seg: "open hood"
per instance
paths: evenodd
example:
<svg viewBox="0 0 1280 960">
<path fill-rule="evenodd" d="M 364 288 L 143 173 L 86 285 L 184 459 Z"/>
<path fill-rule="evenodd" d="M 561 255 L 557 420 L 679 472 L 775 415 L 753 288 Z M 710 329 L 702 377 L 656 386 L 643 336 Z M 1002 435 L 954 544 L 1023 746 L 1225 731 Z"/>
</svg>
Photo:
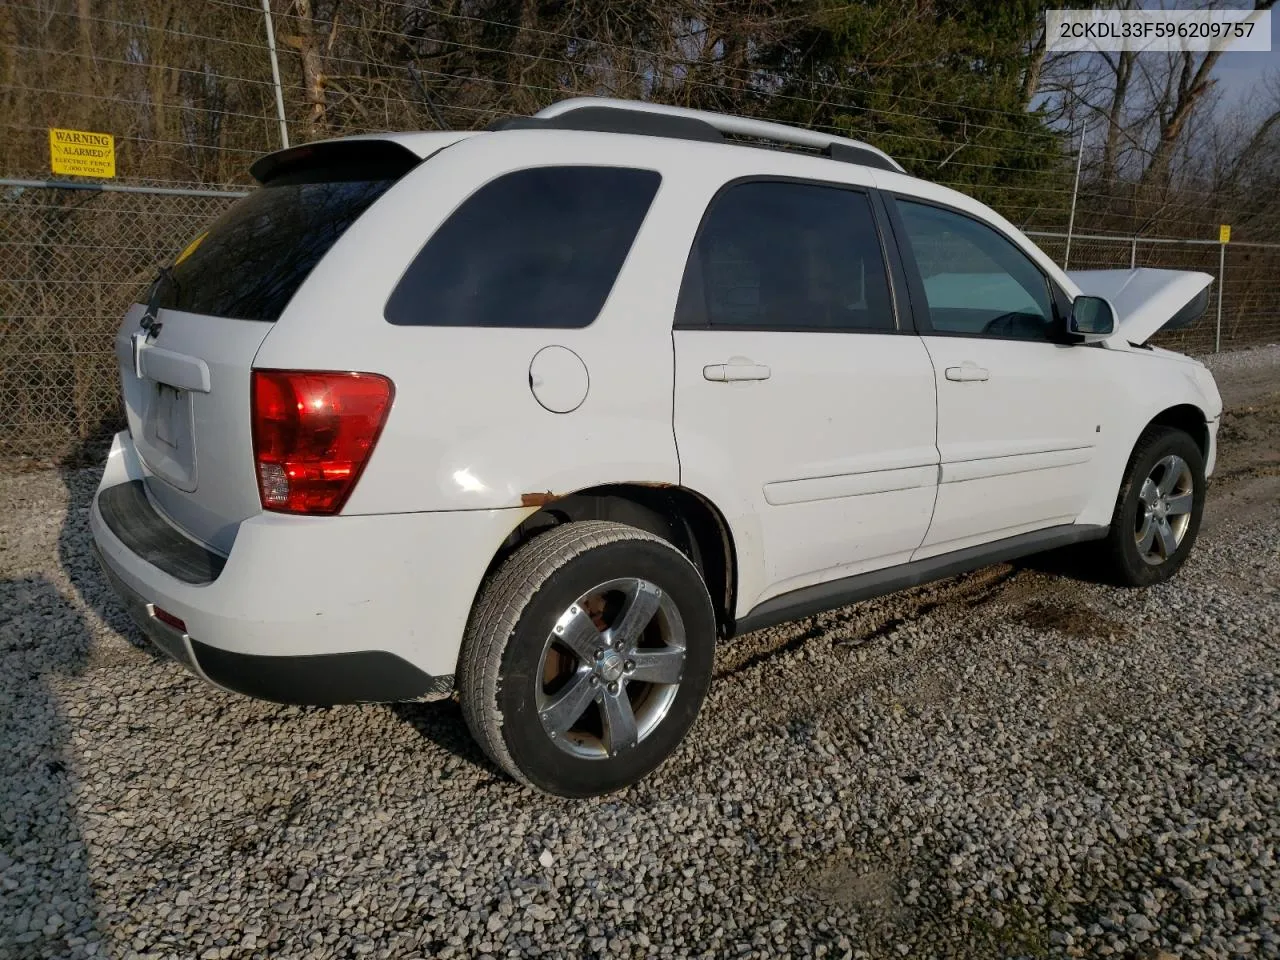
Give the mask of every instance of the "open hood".
<svg viewBox="0 0 1280 960">
<path fill-rule="evenodd" d="M 1185 327 L 1199 318 L 1208 306 L 1208 288 L 1214 279 L 1209 273 L 1141 268 L 1130 270 L 1069 271 L 1067 276 L 1077 284 L 1082 293 L 1105 298 L 1113 305 L 1117 319 L 1117 329 L 1113 339 L 1138 344 L 1144 343 L 1158 332 Z"/>
</svg>

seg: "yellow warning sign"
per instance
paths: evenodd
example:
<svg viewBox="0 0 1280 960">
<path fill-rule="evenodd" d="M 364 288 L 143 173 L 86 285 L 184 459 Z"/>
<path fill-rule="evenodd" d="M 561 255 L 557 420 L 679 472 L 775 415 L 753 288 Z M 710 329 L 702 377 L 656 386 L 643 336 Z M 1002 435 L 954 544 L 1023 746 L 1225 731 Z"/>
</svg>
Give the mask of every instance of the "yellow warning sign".
<svg viewBox="0 0 1280 960">
<path fill-rule="evenodd" d="M 1220 225 L 1219 236 L 1219 241 L 1222 245 L 1230 242 L 1231 233 L 1231 229 L 1230 225 Z"/>
<path fill-rule="evenodd" d="M 56 175 L 88 176 L 110 178 L 115 176 L 114 137 L 109 134 L 54 128 L 50 128 L 49 133 L 51 164 L 52 172 Z"/>
</svg>

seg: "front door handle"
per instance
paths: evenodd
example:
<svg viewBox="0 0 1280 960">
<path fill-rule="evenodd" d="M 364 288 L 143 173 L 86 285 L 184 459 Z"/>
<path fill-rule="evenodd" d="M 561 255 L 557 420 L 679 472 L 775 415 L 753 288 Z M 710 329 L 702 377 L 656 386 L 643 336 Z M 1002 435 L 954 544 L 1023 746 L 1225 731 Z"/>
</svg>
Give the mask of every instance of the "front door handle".
<svg viewBox="0 0 1280 960">
<path fill-rule="evenodd" d="M 990 376 L 988 369 L 979 366 L 970 361 L 965 361 L 959 366 L 945 368 L 945 379 L 958 382 L 970 382 L 987 381 Z"/>
<path fill-rule="evenodd" d="M 703 376 L 707 381 L 720 382 L 762 380 L 769 379 L 771 375 L 771 370 L 769 366 L 755 362 L 743 357 L 733 357 L 726 363 L 714 364 L 703 366 Z"/>
</svg>

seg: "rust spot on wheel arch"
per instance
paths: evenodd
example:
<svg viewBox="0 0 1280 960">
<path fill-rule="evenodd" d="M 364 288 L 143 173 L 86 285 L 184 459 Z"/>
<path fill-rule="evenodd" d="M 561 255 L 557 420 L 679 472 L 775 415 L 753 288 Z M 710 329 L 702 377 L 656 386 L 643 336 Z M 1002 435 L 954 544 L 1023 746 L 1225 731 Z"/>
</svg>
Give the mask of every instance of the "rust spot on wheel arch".
<svg viewBox="0 0 1280 960">
<path fill-rule="evenodd" d="M 545 492 L 525 493 L 521 494 L 521 505 L 528 507 L 540 507 L 552 502 L 557 499 L 556 495 L 550 491 Z"/>
</svg>

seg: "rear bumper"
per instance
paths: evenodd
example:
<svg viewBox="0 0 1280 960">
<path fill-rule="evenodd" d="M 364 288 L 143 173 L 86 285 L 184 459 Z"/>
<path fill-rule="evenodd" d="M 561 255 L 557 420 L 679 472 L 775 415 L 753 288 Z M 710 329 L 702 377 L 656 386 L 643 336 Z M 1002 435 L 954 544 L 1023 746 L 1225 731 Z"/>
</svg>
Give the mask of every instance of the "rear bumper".
<svg viewBox="0 0 1280 960">
<path fill-rule="evenodd" d="M 322 704 L 413 699 L 451 692 L 462 636 L 473 599 L 490 560 L 507 534 L 531 510 L 464 511 L 373 516 L 303 517 L 264 514 L 242 521 L 229 555 L 199 558 L 206 548 L 188 539 L 150 506 L 141 487 L 119 489 L 145 476 L 126 433 L 117 436 L 89 516 L 96 549 L 111 584 L 141 628 L 160 649 L 202 678 L 233 691 L 280 702 Z M 155 618 L 156 607 L 185 622 L 185 633 Z M 128 511 L 128 524 L 121 523 L 121 509 Z"/>
</svg>

